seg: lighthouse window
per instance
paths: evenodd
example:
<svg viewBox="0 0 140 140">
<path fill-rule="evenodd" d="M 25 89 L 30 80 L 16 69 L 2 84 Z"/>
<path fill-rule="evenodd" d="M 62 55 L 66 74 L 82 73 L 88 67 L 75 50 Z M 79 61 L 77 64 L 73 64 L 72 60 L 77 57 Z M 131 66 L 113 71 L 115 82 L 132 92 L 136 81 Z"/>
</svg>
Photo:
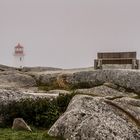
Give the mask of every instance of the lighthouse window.
<svg viewBox="0 0 140 140">
<path fill-rule="evenodd" d="M 22 61 L 22 58 L 20 56 L 20 61 Z"/>
</svg>

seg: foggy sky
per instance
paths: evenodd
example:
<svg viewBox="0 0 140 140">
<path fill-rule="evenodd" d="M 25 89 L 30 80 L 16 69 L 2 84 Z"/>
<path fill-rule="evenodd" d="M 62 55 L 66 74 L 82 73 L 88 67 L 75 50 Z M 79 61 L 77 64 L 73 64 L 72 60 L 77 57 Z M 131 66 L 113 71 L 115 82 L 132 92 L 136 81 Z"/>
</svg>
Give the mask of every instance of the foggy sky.
<svg viewBox="0 0 140 140">
<path fill-rule="evenodd" d="M 96 52 L 111 51 L 137 51 L 138 56 L 140 59 L 140 0 L 0 0 L 0 64 L 10 65 L 14 65 L 13 58 L 13 53 L 15 45 L 17 45 L 18 42 L 25 47 L 25 66 L 48 66 L 66 68 L 82 67 L 86 67 L 93 66 L 94 62 L 93 61 L 96 56 Z"/>
</svg>

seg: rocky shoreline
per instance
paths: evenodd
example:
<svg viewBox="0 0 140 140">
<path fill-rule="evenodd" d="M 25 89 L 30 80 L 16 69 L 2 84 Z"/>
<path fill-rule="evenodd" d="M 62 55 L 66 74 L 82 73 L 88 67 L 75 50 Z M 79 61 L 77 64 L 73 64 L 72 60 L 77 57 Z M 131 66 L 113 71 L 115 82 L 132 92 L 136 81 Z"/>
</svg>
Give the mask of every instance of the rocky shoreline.
<svg viewBox="0 0 140 140">
<path fill-rule="evenodd" d="M 13 68 L 6 67 L 2 66 L 0 69 L 0 103 L 7 103 L 14 100 L 19 101 L 21 99 L 30 98 L 34 99 L 39 98 L 48 98 L 50 99 L 55 98 L 61 95 L 65 95 L 70 94 L 74 92 L 76 94 L 70 102 L 68 107 L 66 111 L 56 122 L 50 129 L 48 133 L 53 136 L 61 136 L 69 140 L 95 140 L 113 140 L 111 139 L 120 140 L 125 140 L 129 139 L 136 140 L 140 139 L 140 74 L 140 70 L 95 70 L 90 68 L 84 69 L 75 69 L 71 70 L 53 69 L 52 70 L 45 68 L 20 70 Z"/>
</svg>

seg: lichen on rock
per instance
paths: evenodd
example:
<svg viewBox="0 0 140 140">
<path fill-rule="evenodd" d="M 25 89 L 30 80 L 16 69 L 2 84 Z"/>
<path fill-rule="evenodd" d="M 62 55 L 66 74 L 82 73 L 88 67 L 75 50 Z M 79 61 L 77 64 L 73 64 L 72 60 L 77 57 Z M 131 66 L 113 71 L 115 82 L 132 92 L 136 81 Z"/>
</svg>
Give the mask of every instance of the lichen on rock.
<svg viewBox="0 0 140 140">
<path fill-rule="evenodd" d="M 76 95 L 72 100 L 69 105 L 66 111 L 56 122 L 50 129 L 48 133 L 51 135 L 56 136 L 64 136 L 66 139 L 71 140 L 78 140 L 93 139 L 98 140 L 102 139 L 104 140 L 108 140 L 117 139 L 115 140 L 124 139 L 131 139 L 136 140 L 140 139 L 140 131 L 138 126 L 134 120 L 124 111 L 106 102 L 107 101 L 109 100 L 104 97 L 94 97 L 86 95 Z M 133 99 L 132 103 L 133 102 L 140 102 L 139 100 Z M 120 99 L 120 105 L 123 100 L 121 101 Z M 128 100 L 132 100 L 129 97 Z M 134 106 L 132 107 L 136 108 L 138 107 Z M 125 105 L 128 106 L 127 102 Z"/>
</svg>

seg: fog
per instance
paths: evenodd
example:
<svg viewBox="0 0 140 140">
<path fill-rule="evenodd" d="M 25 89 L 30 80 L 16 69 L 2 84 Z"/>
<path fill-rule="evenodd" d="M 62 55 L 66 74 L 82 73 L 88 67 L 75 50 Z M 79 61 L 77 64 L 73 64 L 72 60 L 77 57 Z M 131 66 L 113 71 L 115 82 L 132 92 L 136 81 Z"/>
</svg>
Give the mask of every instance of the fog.
<svg viewBox="0 0 140 140">
<path fill-rule="evenodd" d="M 14 66 L 14 58 L 13 54 L 15 46 L 19 43 L 25 48 L 25 66 L 49 66 L 54 67 L 67 68 L 88 67 L 93 66 L 96 56 L 97 52 L 128 51 L 137 51 L 138 57 L 139 59 L 140 55 L 140 0 L 23 0 L 0 0 L 0 63 L 7 65 Z"/>
</svg>

